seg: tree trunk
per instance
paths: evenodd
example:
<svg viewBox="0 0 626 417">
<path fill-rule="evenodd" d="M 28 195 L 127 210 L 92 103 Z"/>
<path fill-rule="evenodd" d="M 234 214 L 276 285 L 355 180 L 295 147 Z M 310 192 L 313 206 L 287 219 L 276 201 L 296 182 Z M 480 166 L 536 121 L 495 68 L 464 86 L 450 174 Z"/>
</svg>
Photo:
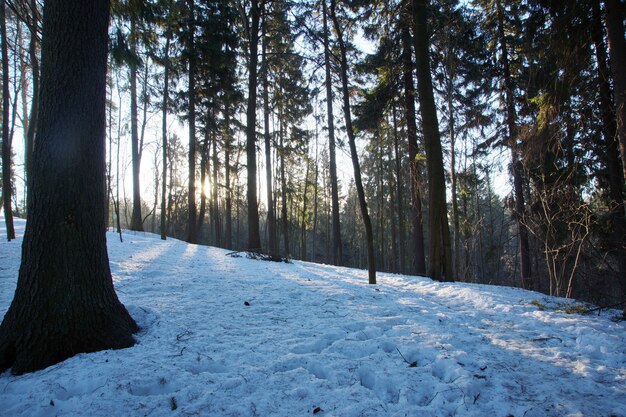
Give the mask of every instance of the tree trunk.
<svg viewBox="0 0 626 417">
<path fill-rule="evenodd" d="M 262 31 L 263 42 L 262 45 L 263 69 L 263 99 L 265 156 L 266 173 L 267 205 L 268 252 L 268 255 L 272 258 L 278 258 L 278 252 L 275 208 L 273 202 L 272 175 L 272 167 L 271 140 L 269 124 L 270 113 L 269 108 L 269 67 L 266 54 L 266 50 L 268 39 L 266 32 L 267 19 L 264 19 Z"/>
<path fill-rule="evenodd" d="M 224 244 L 225 248 L 232 249 L 232 199 L 231 180 L 230 176 L 231 170 L 230 166 L 231 148 L 232 150 L 230 131 L 230 113 L 229 106 L 227 103 L 224 113 L 226 132 L 224 140 L 224 150 L 225 190 L 226 194 L 225 199 L 225 237 Z"/>
<path fill-rule="evenodd" d="M 130 230 L 143 231 L 143 227 L 140 190 L 140 156 L 141 150 L 139 145 L 138 124 L 137 87 L 137 65 L 134 61 L 130 63 L 130 99 L 131 115 L 131 146 L 133 194 L 133 206 L 130 226 Z M 131 52 L 133 59 L 136 54 L 137 33 L 136 26 L 136 17 L 133 13 L 131 16 L 130 43 Z"/>
<path fill-rule="evenodd" d="M 34 148 L 35 134 L 37 124 L 38 114 L 37 110 L 39 103 L 39 59 L 37 53 L 38 38 L 37 31 L 38 23 L 37 0 L 30 0 L 30 6 L 33 11 L 31 24 L 29 25 L 30 33 L 29 55 L 30 59 L 32 75 L 32 97 L 30 113 L 26 138 L 25 155 L 26 173 L 28 179 L 32 170 L 32 153 Z"/>
<path fill-rule="evenodd" d="M 246 120 L 246 150 L 247 172 L 248 235 L 248 249 L 254 251 L 261 251 L 260 229 L 259 220 L 257 189 L 256 135 L 256 119 L 258 48 L 260 11 L 258 0 L 251 0 L 251 24 L 249 28 L 249 65 L 248 69 L 249 73 L 247 109 Z"/>
<path fill-rule="evenodd" d="M 197 220 L 197 229 L 201 235 L 206 214 L 207 198 L 205 189 L 207 180 L 209 139 L 210 134 L 208 124 L 208 122 L 204 130 L 204 138 L 201 145 L 200 156 L 200 205 Z"/>
<path fill-rule="evenodd" d="M 42 62 L 41 99 L 30 188 L 30 216 L 24 237 L 22 261 L 15 296 L 0 328 L 0 370 L 11 369 L 16 374 L 38 370 L 63 360 L 77 353 L 128 347 L 134 344 L 132 334 L 139 329 L 115 294 L 108 262 L 104 217 L 106 82 L 109 1 L 74 2 L 71 8 L 63 0 L 46 0 L 44 7 Z M 77 73 L 76 68 L 90 69 Z"/>
<path fill-rule="evenodd" d="M 460 238 L 460 227 L 458 207 L 457 192 L 456 157 L 456 139 L 455 114 L 453 106 L 454 81 L 455 73 L 455 69 L 453 61 L 453 54 L 452 47 L 449 46 L 447 57 L 448 72 L 447 89 L 447 97 L 449 116 L 450 157 L 451 194 L 452 204 L 452 211 L 454 232 L 453 247 L 453 273 L 457 280 L 461 277 L 460 270 L 460 251 L 461 247 Z"/>
<path fill-rule="evenodd" d="M 0 4 L 0 29 L 2 56 L 2 163 L 2 189 L 3 205 L 5 217 L 5 222 L 7 230 L 7 239 L 10 241 L 15 239 L 15 234 L 11 202 L 12 191 L 11 172 L 11 139 L 9 133 L 9 98 L 9 75 L 8 46 L 6 28 L 6 16 L 5 3 Z"/>
<path fill-rule="evenodd" d="M 603 135 L 606 145 L 605 152 L 600 154 L 600 158 L 605 160 L 608 175 L 612 229 L 613 233 L 613 241 L 610 246 L 614 248 L 617 258 L 618 274 L 621 278 L 620 283 L 622 287 L 622 299 L 626 299 L 626 214 L 624 204 L 624 190 L 623 185 L 624 179 L 620 165 L 620 154 L 616 118 L 611 103 L 612 96 L 609 81 L 609 69 L 607 63 L 606 49 L 601 22 L 600 0 L 596 0 L 593 4 L 594 17 L 592 35 L 595 48 L 598 73 L 599 91 L 600 89 L 599 104 L 602 111 L 603 121 Z M 626 318 L 626 304 L 624 304 L 624 314 Z"/>
<path fill-rule="evenodd" d="M 282 118 L 282 114 L 278 114 L 280 118 L 279 123 L 280 150 L 279 148 L 280 168 L 281 196 L 282 203 L 281 206 L 281 217 L 283 233 L 284 253 L 285 257 L 290 257 L 289 230 L 289 220 L 287 206 L 287 186 L 285 168 L 285 155 L 284 135 Z"/>
<path fill-rule="evenodd" d="M 212 223 L 214 240 L 214 244 L 218 247 L 222 246 L 221 231 L 219 210 L 218 191 L 218 167 L 219 169 L 217 150 L 217 135 L 213 134 L 213 147 L 212 160 L 213 170 L 212 174 L 211 201 Z"/>
<path fill-rule="evenodd" d="M 404 206 L 403 202 L 404 198 L 402 173 L 401 166 L 401 158 L 399 150 L 399 141 L 395 102 L 392 111 L 393 120 L 394 138 L 395 175 L 396 180 L 397 196 L 398 235 L 399 247 L 399 272 L 403 274 L 406 273 L 406 267 L 405 262 L 406 258 L 405 229 Z"/>
<path fill-rule="evenodd" d="M 329 146 L 330 170 L 332 217 L 332 262 L 335 266 L 343 264 L 343 251 L 341 237 L 340 214 L 338 191 L 338 183 L 336 159 L 336 148 L 334 126 L 333 101 L 329 38 L 328 21 L 328 13 L 326 0 L 322 0 L 323 12 L 323 30 L 324 52 L 325 74 L 326 99 L 327 103 L 328 134 Z"/>
<path fill-rule="evenodd" d="M 534 289 L 536 284 L 532 282 L 529 240 L 527 227 L 525 223 L 525 207 L 522 176 L 523 172 L 522 162 L 520 160 L 517 144 L 517 137 L 518 133 L 517 124 L 517 115 L 514 100 L 514 88 L 510 71 L 508 55 L 508 47 L 505 36 L 504 29 L 504 11 L 500 0 L 496 0 L 496 4 L 498 19 L 498 35 L 501 51 L 501 59 L 503 67 L 504 89 L 506 108 L 507 125 L 509 137 L 508 142 L 511 152 L 512 161 L 511 166 L 513 174 L 515 205 L 515 215 L 518 228 L 520 251 L 521 274 L 522 288 Z"/>
<path fill-rule="evenodd" d="M 418 154 L 417 132 L 415 106 L 415 90 L 413 80 L 413 64 L 411 58 L 411 38 L 410 34 L 411 6 L 410 0 L 405 0 L 401 25 L 403 49 L 402 55 L 403 65 L 403 78 L 405 93 L 405 114 L 407 130 L 411 192 L 411 215 L 413 247 L 413 260 L 415 272 L 419 275 L 425 275 L 426 271 L 425 252 L 422 211 L 422 200 L 420 188 L 420 170 Z"/>
<path fill-rule="evenodd" d="M 166 38 L 164 52 L 164 78 L 162 111 L 162 180 L 160 225 L 161 231 L 161 239 L 165 241 L 167 236 L 166 213 L 167 161 L 168 156 L 167 121 L 167 109 L 169 98 L 169 72 L 170 68 L 169 53 L 172 34 L 172 30 L 170 26 L 169 15 L 167 21 Z M 172 12 L 173 0 L 169 0 L 168 5 L 168 13 Z"/>
<path fill-rule="evenodd" d="M 346 46 L 343 37 L 340 25 L 336 15 L 336 0 L 331 0 L 330 11 L 340 49 L 342 90 L 343 94 L 343 108 L 347 134 L 348 138 L 354 172 L 355 184 L 359 201 L 359 205 L 365 229 L 366 235 L 368 270 L 369 284 L 376 284 L 376 268 L 372 226 L 367 206 L 361 177 L 361 173 L 355 141 L 355 136 L 352 124 L 350 109 L 348 82 L 348 74 Z"/>
<path fill-rule="evenodd" d="M 195 78 L 196 74 L 195 51 L 195 21 L 194 0 L 188 0 L 189 13 L 188 36 L 189 61 L 188 88 L 188 107 L 189 138 L 188 161 L 188 222 L 187 241 L 190 243 L 197 243 L 198 228 L 197 223 L 196 190 L 195 180 L 196 172 L 196 148 L 195 103 L 196 99 L 195 94 Z"/>
<path fill-rule="evenodd" d="M 614 88 L 615 113 L 617 121 L 617 136 L 619 140 L 621 154 L 623 175 L 626 180 L 626 44 L 624 38 L 624 8 L 623 3 L 619 0 L 605 0 L 607 37 L 609 46 L 610 67 L 613 76 Z"/>
<path fill-rule="evenodd" d="M 430 69 L 429 46 L 429 39 L 427 22 L 428 0 L 414 0 L 414 37 L 419 99 L 428 171 L 429 198 L 429 276 L 436 280 L 453 281 L 454 277 L 452 269 L 450 240 L 447 213 L 445 176 L 440 136 L 433 91 Z"/>
</svg>

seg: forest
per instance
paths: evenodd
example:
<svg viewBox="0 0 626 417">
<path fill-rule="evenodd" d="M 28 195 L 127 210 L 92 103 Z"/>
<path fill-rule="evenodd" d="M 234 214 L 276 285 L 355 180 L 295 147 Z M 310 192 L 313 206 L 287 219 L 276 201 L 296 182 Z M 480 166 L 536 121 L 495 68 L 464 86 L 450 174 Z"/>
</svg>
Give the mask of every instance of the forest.
<svg viewBox="0 0 626 417">
<path fill-rule="evenodd" d="M 124 239 L 124 228 L 254 254 L 273 260 L 295 259 L 369 269 L 369 283 L 376 283 L 376 271 L 427 276 L 437 280 L 507 285 L 626 309 L 626 217 L 624 205 L 626 170 L 626 54 L 624 35 L 625 3 L 620 0 L 393 0 L 389 1 L 291 0 L 112 0 L 109 11 L 106 87 L 106 191 L 105 222 Z M 40 100 L 46 100 L 41 84 L 43 2 L 36 0 L 4 0 L 0 5 L 2 80 L 2 200 L 8 240 L 14 239 L 13 216 L 29 219 L 31 176 L 36 167 Z"/>
</svg>

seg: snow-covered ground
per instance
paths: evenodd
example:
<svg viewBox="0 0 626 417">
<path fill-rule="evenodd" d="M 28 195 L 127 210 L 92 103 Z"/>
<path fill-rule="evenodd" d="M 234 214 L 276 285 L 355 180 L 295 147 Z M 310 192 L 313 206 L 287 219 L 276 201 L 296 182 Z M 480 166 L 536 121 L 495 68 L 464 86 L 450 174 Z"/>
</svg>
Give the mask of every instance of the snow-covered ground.
<svg viewBox="0 0 626 417">
<path fill-rule="evenodd" d="M 79 355 L 41 371 L 17 377 L 7 372 L 0 375 L 0 416 L 502 416 L 626 416 L 626 323 L 611 322 L 617 310 L 587 315 L 569 314 L 555 307 L 568 302 L 517 289 L 455 283 L 439 283 L 423 278 L 379 273 L 377 286 L 368 286 L 365 271 L 299 262 L 276 263 L 226 256 L 227 251 L 170 240 L 162 241 L 155 235 L 126 233 L 122 244 L 114 233 L 108 235 L 109 252 L 116 291 L 142 329 L 133 348 Z M 20 258 L 21 238 L 7 244 L 5 230 L 0 228 L 0 312 L 3 316 L 13 296 Z M 16 220 L 19 235 L 23 233 L 24 221 Z"/>
</svg>

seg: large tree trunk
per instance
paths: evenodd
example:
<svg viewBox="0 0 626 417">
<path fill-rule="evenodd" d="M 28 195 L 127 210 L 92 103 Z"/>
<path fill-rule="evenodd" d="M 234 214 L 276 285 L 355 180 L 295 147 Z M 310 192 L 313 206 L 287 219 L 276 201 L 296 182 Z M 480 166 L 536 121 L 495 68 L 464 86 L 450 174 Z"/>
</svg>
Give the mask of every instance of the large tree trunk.
<svg viewBox="0 0 626 417">
<path fill-rule="evenodd" d="M 599 91 L 600 89 L 599 102 L 603 119 L 603 135 L 606 145 L 605 152 L 600 152 L 600 158 L 605 160 L 608 174 L 613 241 L 611 245 L 614 249 L 617 257 L 618 274 L 621 278 L 622 298 L 626 300 L 626 214 L 624 204 L 624 194 L 622 168 L 620 164 L 620 155 L 618 139 L 616 118 L 612 106 L 611 100 L 612 96 L 609 81 L 609 69 L 607 63 L 606 49 L 601 22 L 600 0 L 593 2 L 594 17 L 592 35 L 595 48 L 598 73 Z M 624 307 L 624 315 L 626 318 L 626 303 Z"/>
<path fill-rule="evenodd" d="M 332 258 L 331 260 L 334 265 L 341 265 L 343 262 L 343 252 L 342 248 L 338 188 L 338 183 L 336 159 L 336 146 L 334 133 L 334 126 L 333 101 L 329 38 L 328 21 L 328 13 L 326 0 L 322 0 L 323 12 L 323 30 L 326 96 L 327 108 L 329 150 L 330 166 L 331 200 L 332 208 Z"/>
<path fill-rule="evenodd" d="M 413 80 L 413 63 L 411 57 L 411 38 L 410 34 L 411 14 L 411 5 L 410 0 L 405 0 L 401 22 L 403 50 L 402 54 L 403 68 L 403 80 L 405 93 L 404 98 L 404 106 L 407 130 L 411 192 L 411 215 L 413 250 L 413 260 L 415 272 L 419 275 L 424 275 L 426 271 L 425 252 L 422 211 L 422 200 L 420 188 L 420 166 L 418 156 L 418 148 L 415 103 L 415 90 Z"/>
<path fill-rule="evenodd" d="M 248 238 L 248 250 L 261 251 L 260 230 L 257 191 L 257 173 L 256 150 L 256 118 L 257 96 L 258 54 L 259 29 L 260 11 L 258 0 L 252 0 L 250 8 L 251 19 L 251 23 L 249 27 L 249 40 L 248 93 L 246 123 L 246 150 L 247 172 Z"/>
<path fill-rule="evenodd" d="M 115 294 L 108 262 L 104 219 L 105 147 L 105 108 L 109 1 L 74 2 L 70 8 L 65 0 L 46 0 L 44 7 L 44 27 L 42 49 L 42 90 L 32 175 L 29 181 L 30 198 L 29 217 L 22 250 L 22 260 L 15 296 L 0 328 L 0 370 L 11 368 L 17 374 L 38 370 L 79 353 L 133 346 L 132 334 L 139 329 Z M 89 69 L 77 73 L 76 68 Z"/>
<path fill-rule="evenodd" d="M 511 167 L 513 175 L 515 206 L 515 216 L 518 228 L 520 251 L 521 273 L 522 288 L 534 289 L 536 284 L 532 282 L 529 240 L 527 227 L 525 223 L 525 206 L 522 174 L 523 176 L 522 161 L 521 163 L 517 143 L 517 115 L 514 100 L 514 88 L 510 71 L 508 55 L 508 47 L 505 36 L 504 29 L 504 11 L 500 0 L 497 0 L 496 4 L 498 20 L 498 36 L 500 45 L 502 62 L 505 94 L 507 126 L 509 135 L 508 142 L 511 152 Z"/>
<path fill-rule="evenodd" d="M 137 231 L 143 231 L 143 223 L 141 207 L 140 184 L 140 156 L 141 150 L 139 145 L 138 124 L 137 87 L 137 62 L 130 62 L 130 86 L 131 128 L 131 145 L 133 196 L 133 204 L 130 229 Z M 136 17 L 133 13 L 131 16 L 130 43 L 131 52 L 134 58 L 136 52 L 136 42 L 137 37 L 136 28 Z"/>
<path fill-rule="evenodd" d="M 355 184 L 362 218 L 366 234 L 367 255 L 369 284 L 376 284 L 376 268 L 372 226 L 367 206 L 361 177 L 361 173 L 355 141 L 355 136 L 352 124 L 350 109 L 348 82 L 347 74 L 348 74 L 346 46 L 343 37 L 342 30 L 336 15 L 336 0 L 331 0 L 330 7 L 331 15 L 340 49 L 342 91 L 344 116 L 354 172 Z"/>
<path fill-rule="evenodd" d="M 429 276 L 433 279 L 450 281 L 454 279 L 452 265 L 449 229 L 447 214 L 445 175 L 439 129 L 433 93 L 432 80 L 430 71 L 429 40 L 427 21 L 428 0 L 414 0 L 414 37 L 419 99 L 427 161 L 429 193 Z"/>
<path fill-rule="evenodd" d="M 0 40 L 2 52 L 2 150 L 2 189 L 3 205 L 5 217 L 5 222 L 7 230 L 7 239 L 10 241 L 15 238 L 13 219 L 11 204 L 12 189 L 11 174 L 11 140 L 9 132 L 9 73 L 8 50 L 6 27 L 6 20 L 5 5 L 3 1 L 0 7 Z"/>
<path fill-rule="evenodd" d="M 615 112 L 617 121 L 617 135 L 619 139 L 621 154 L 623 174 L 626 180 L 626 44 L 624 38 L 624 10 L 623 3 L 619 0 L 605 0 L 606 12 L 606 23 L 609 47 L 610 66 L 613 77 L 614 89 Z"/>
<path fill-rule="evenodd" d="M 197 223 L 196 190 L 195 180 L 196 172 L 196 131 L 195 120 L 196 116 L 195 111 L 195 69 L 196 65 L 195 60 L 195 49 L 194 45 L 195 29 L 195 23 L 194 0 L 188 0 L 189 14 L 188 38 L 189 58 L 188 91 L 188 112 L 189 134 L 188 165 L 189 178 L 188 181 L 188 226 L 187 241 L 190 243 L 197 243 L 198 228 Z"/>
</svg>

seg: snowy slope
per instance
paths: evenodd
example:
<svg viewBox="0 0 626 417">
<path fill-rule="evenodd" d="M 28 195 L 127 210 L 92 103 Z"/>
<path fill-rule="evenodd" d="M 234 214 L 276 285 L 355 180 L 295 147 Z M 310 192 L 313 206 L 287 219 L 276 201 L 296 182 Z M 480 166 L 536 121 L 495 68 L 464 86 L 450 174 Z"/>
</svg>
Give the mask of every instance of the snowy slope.
<svg viewBox="0 0 626 417">
<path fill-rule="evenodd" d="M 111 265 L 118 295 L 142 328 L 136 347 L 124 350 L 82 354 L 44 370 L 17 377 L 6 372 L 0 376 L 0 416 L 489 416 L 626 416 L 626 323 L 614 323 L 609 318 L 617 312 L 581 316 L 532 305 L 534 299 L 550 306 L 565 302 L 518 289 L 464 284 L 440 284 L 424 278 L 379 274 L 379 285 L 368 287 L 366 271 L 296 262 L 292 264 L 266 262 L 226 256 L 227 251 L 170 240 L 162 241 L 155 235 L 126 233 L 122 244 L 113 233 L 108 236 Z M 0 314 L 4 314 L 12 298 L 18 271 L 21 239 L 7 244 L 4 230 L 0 228 Z M 18 234 L 23 234 L 24 222 L 17 221 Z"/>
</svg>

